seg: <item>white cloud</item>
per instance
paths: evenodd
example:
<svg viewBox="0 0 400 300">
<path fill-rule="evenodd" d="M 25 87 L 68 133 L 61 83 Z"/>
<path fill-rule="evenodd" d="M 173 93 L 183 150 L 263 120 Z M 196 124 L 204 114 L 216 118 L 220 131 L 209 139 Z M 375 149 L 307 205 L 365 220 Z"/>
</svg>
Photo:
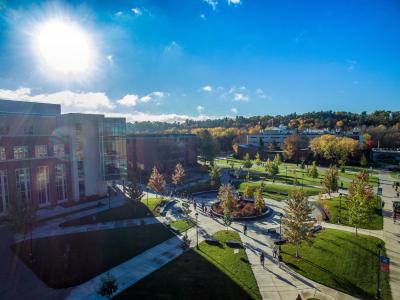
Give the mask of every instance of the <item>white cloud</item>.
<svg viewBox="0 0 400 300">
<path fill-rule="evenodd" d="M 231 112 L 235 114 L 239 113 L 238 112 L 237 108 L 231 108 Z"/>
<path fill-rule="evenodd" d="M 119 17 L 120 16 L 124 15 L 123 14 L 123 12 L 121 11 L 119 11 L 114 14 L 114 15 Z"/>
<path fill-rule="evenodd" d="M 235 93 L 234 96 L 233 100 L 236 101 L 242 102 L 246 102 L 249 101 L 249 97 L 242 93 Z"/>
<path fill-rule="evenodd" d="M 113 56 L 111 55 L 107 55 L 107 59 L 111 64 L 113 61 Z"/>
<path fill-rule="evenodd" d="M 213 90 L 212 86 L 208 85 L 204 86 L 200 89 L 206 92 L 212 92 Z"/>
<path fill-rule="evenodd" d="M 142 15 L 142 10 L 141 9 L 136 7 L 137 8 L 132 8 L 131 10 L 134 14 L 139 16 Z"/>
<path fill-rule="evenodd" d="M 237 5 L 241 4 L 241 0 L 228 0 L 228 4 L 231 5 L 229 4 Z"/>
<path fill-rule="evenodd" d="M 172 41 L 169 45 L 164 48 L 164 54 L 168 56 L 169 58 L 174 57 L 179 57 L 182 53 L 182 48 L 176 41 Z"/>
<path fill-rule="evenodd" d="M 263 99 L 272 100 L 272 97 L 269 95 L 265 94 L 265 93 L 261 88 L 257 88 L 255 92 L 258 97 L 259 98 Z"/>
<path fill-rule="evenodd" d="M 60 104 L 64 107 L 68 108 L 83 109 L 113 109 L 114 105 L 112 102 L 104 92 L 74 92 L 67 90 L 53 93 L 32 95 L 30 88 L 20 88 L 15 90 L 0 89 L 0 99 L 15 100 L 34 102 L 49 103 Z"/>
<path fill-rule="evenodd" d="M 206 18 L 205 14 L 200 14 L 200 18 L 204 20 L 206 20 Z"/>
<path fill-rule="evenodd" d="M 198 113 L 201 114 L 204 112 L 204 107 L 200 105 L 198 105 L 197 108 Z"/>
<path fill-rule="evenodd" d="M 128 94 L 119 100 L 117 100 L 117 104 L 118 103 L 121 105 L 129 107 L 133 107 L 136 106 L 137 103 L 139 99 L 140 98 L 136 95 L 132 94 Z"/>
<path fill-rule="evenodd" d="M 154 91 L 156 92 L 152 92 L 140 98 L 140 102 L 146 103 L 155 98 L 162 98 L 168 95 L 167 93 L 159 91 Z"/>
<path fill-rule="evenodd" d="M 218 1 L 214 0 L 203 0 L 204 2 L 211 6 L 213 10 L 216 10 L 217 4 L 218 6 Z"/>
</svg>

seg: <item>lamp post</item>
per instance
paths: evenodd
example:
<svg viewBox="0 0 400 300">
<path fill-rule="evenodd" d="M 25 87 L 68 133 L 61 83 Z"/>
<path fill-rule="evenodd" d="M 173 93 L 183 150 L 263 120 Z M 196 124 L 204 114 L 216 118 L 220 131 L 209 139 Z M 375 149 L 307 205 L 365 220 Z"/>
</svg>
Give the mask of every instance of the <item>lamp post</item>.
<svg viewBox="0 0 400 300">
<path fill-rule="evenodd" d="M 288 180 L 287 179 L 287 165 L 285 165 L 286 173 L 285 180 L 286 178 L 286 184 Z"/>
<path fill-rule="evenodd" d="M 339 206 L 339 224 L 341 221 L 341 214 L 342 204 L 341 206 L 342 200 L 342 193 L 339 194 L 340 198 L 338 199 L 340 199 Z"/>
<path fill-rule="evenodd" d="M 198 238 L 198 214 L 196 211 L 195 215 L 196 219 L 196 248 L 199 249 Z"/>
<path fill-rule="evenodd" d="M 380 252 L 383 246 L 380 242 L 376 247 L 377 247 L 377 257 L 378 261 L 377 276 L 377 286 L 376 295 L 376 299 L 381 299 L 380 296 Z"/>
</svg>

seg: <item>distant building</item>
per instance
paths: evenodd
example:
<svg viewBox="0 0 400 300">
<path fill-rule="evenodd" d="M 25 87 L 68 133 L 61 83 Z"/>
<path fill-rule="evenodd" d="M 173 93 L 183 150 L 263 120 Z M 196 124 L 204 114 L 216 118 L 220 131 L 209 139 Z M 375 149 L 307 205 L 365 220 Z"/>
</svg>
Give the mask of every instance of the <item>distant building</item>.
<svg viewBox="0 0 400 300">
<path fill-rule="evenodd" d="M 373 148 L 371 152 L 371 156 L 373 161 L 376 163 L 380 163 L 392 165 L 398 168 L 400 168 L 399 163 L 400 165 L 400 149 L 395 149 L 377 148 Z"/>
<path fill-rule="evenodd" d="M 302 131 L 290 130 L 286 126 L 282 126 L 266 129 L 268 130 L 262 130 L 259 134 L 255 134 L 247 135 L 247 144 L 253 146 L 259 146 L 261 139 L 265 147 L 272 143 L 276 143 L 276 146 L 281 147 L 284 141 L 287 137 L 292 135 L 297 132 L 300 136 L 305 137 L 311 140 L 316 137 L 326 134 L 331 134 L 339 136 L 345 136 L 362 142 L 362 134 L 361 136 L 360 131 L 357 127 L 351 131 L 346 131 L 323 129 L 306 129 Z"/>
<path fill-rule="evenodd" d="M 127 140 L 128 179 L 132 180 L 136 176 L 150 173 L 153 167 L 155 166 L 160 170 L 164 172 L 172 171 L 178 162 L 182 163 L 186 167 L 196 166 L 197 160 L 197 152 L 196 135 L 190 134 L 145 134 L 141 135 L 128 135 Z"/>
<path fill-rule="evenodd" d="M 67 201 L 72 198 L 71 187 L 71 170 L 69 158 L 69 147 L 68 140 L 57 132 L 57 119 L 60 115 L 60 105 L 0 100 L 0 214 L 7 213 L 10 204 L 16 197 L 20 197 L 23 201 L 28 201 L 37 207 L 44 207 Z"/>
<path fill-rule="evenodd" d="M 109 184 L 115 182 L 124 180 L 127 176 L 126 139 L 126 124 L 124 118 L 106 118 L 102 115 L 72 113 L 63 115 L 59 119 L 59 126 L 58 130 L 68 137 L 71 150 L 70 156 L 72 173 L 72 194 L 74 199 L 81 199 L 87 197 L 98 195 L 105 195 Z"/>
</svg>

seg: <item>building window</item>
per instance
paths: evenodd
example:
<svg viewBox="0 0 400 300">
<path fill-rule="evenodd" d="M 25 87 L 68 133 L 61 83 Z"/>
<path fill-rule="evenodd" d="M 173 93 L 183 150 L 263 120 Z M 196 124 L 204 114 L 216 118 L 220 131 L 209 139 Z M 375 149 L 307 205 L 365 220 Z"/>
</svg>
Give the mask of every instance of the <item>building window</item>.
<svg viewBox="0 0 400 300">
<path fill-rule="evenodd" d="M 8 194 L 8 182 L 7 171 L 5 170 L 0 170 L 0 214 L 7 212 L 8 208 L 9 195 Z"/>
<path fill-rule="evenodd" d="M 24 159 L 28 158 L 28 146 L 14 146 L 13 150 L 14 154 L 14 159 Z"/>
<path fill-rule="evenodd" d="M 29 169 L 27 168 L 20 168 L 22 169 L 17 169 L 15 170 L 16 176 L 16 191 L 17 197 L 20 197 L 21 201 L 29 201 L 30 199 L 30 176 Z"/>
<path fill-rule="evenodd" d="M 56 185 L 57 197 L 57 201 L 63 201 L 67 200 L 66 189 L 66 176 L 65 165 L 63 164 L 57 164 L 55 167 L 55 177 Z"/>
<path fill-rule="evenodd" d="M 64 144 L 54 144 L 53 148 L 54 156 L 57 157 L 64 157 L 65 155 L 65 149 Z"/>
<path fill-rule="evenodd" d="M 80 198 L 84 197 L 86 193 L 85 190 L 85 182 L 80 180 L 79 183 L 78 188 L 79 186 L 79 194 Z"/>
<path fill-rule="evenodd" d="M 0 147 L 0 161 L 6 160 L 6 156 L 5 147 Z"/>
<path fill-rule="evenodd" d="M 40 158 L 47 157 L 47 145 L 35 145 L 35 156 L 36 158 Z"/>
<path fill-rule="evenodd" d="M 24 129 L 24 134 L 27 135 L 33 135 L 33 126 L 25 126 Z"/>
<path fill-rule="evenodd" d="M 39 168 L 38 166 L 37 180 L 39 196 L 39 204 L 42 205 L 49 203 L 49 171 L 47 166 L 40 166 Z"/>
</svg>

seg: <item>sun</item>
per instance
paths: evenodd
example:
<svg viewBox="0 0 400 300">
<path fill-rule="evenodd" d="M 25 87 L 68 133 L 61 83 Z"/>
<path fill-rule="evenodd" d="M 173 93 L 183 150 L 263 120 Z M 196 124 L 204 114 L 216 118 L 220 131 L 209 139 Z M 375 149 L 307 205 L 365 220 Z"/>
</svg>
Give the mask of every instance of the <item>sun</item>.
<svg viewBox="0 0 400 300">
<path fill-rule="evenodd" d="M 66 73 L 82 73 L 88 70 L 90 66 L 91 48 L 89 37 L 81 28 L 72 22 L 60 20 L 51 20 L 40 26 L 36 35 L 38 52 L 46 64 L 55 71 Z"/>
</svg>

